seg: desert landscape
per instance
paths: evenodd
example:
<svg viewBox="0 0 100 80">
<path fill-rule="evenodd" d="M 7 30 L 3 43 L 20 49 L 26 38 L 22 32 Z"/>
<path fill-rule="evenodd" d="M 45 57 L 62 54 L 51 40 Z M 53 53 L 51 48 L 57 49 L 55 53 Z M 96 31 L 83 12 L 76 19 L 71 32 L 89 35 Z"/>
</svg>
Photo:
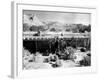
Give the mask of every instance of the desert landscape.
<svg viewBox="0 0 100 80">
<path fill-rule="evenodd" d="M 42 11 L 31 11 L 25 10 L 27 11 L 23 11 L 23 64 L 23 69 L 38 69 L 55 68 L 59 68 L 78 67 L 84 67 L 91 66 L 91 31 L 90 16 L 89 14 L 71 13 L 50 12 Z"/>
</svg>

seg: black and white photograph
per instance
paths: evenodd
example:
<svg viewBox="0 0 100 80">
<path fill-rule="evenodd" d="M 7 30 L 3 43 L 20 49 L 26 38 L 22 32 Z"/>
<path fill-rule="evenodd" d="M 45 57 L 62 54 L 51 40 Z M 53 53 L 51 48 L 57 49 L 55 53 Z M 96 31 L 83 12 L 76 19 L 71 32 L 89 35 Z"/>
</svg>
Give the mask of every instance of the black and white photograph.
<svg viewBox="0 0 100 80">
<path fill-rule="evenodd" d="M 22 51 L 23 56 L 22 57 L 22 68 L 26 70 L 33 69 L 47 69 L 60 68 L 64 68 L 83 67 L 90 67 L 91 65 L 91 26 L 91 14 L 87 13 L 76 12 L 72 12 L 54 11 L 36 10 L 23 10 L 22 21 L 23 28 L 22 35 L 22 40 L 23 44 Z"/>
</svg>

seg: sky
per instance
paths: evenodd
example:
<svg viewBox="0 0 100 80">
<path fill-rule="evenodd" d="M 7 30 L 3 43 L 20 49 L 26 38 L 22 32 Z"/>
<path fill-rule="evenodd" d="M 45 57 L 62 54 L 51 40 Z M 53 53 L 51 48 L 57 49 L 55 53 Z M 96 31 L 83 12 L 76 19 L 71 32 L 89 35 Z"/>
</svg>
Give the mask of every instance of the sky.
<svg viewBox="0 0 100 80">
<path fill-rule="evenodd" d="M 27 15 L 31 15 L 32 14 L 37 16 L 40 21 L 45 21 L 43 22 L 50 21 L 56 21 L 61 23 L 72 24 L 82 24 L 86 25 L 91 24 L 90 18 L 91 20 L 91 14 L 87 13 L 82 13 L 68 12 L 60 12 L 46 11 L 41 11 L 29 10 L 25 10 L 24 9 L 23 14 Z"/>
</svg>

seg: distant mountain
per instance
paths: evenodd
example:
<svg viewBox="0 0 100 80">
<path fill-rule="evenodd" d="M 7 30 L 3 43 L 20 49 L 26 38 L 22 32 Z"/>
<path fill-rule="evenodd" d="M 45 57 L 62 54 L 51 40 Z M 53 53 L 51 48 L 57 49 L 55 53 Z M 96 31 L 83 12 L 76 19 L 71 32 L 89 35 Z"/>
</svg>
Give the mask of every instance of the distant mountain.
<svg viewBox="0 0 100 80">
<path fill-rule="evenodd" d="M 23 25 L 24 29 L 25 30 L 23 31 L 28 30 L 29 27 L 32 31 L 36 31 L 40 30 L 45 31 L 43 30 L 48 29 L 48 26 L 46 24 L 39 20 L 37 16 L 35 15 L 24 15 Z M 26 27 L 26 25 L 27 25 L 27 26 Z M 26 28 L 28 29 L 25 29 Z"/>
<path fill-rule="evenodd" d="M 25 26 L 24 31 L 26 30 L 30 30 L 27 28 L 30 28 L 32 32 L 33 31 L 37 31 L 39 30 L 46 31 L 44 30 L 53 31 L 61 31 L 65 30 L 65 28 L 64 24 L 60 23 L 61 22 L 51 21 L 43 22 L 39 20 L 39 18 L 35 15 L 24 15 L 24 22 L 23 20 L 24 24 L 24 28 Z M 25 28 L 26 28 L 26 29 L 25 30 Z"/>
<path fill-rule="evenodd" d="M 49 28 L 48 31 L 54 31 L 58 32 L 61 31 L 65 31 L 65 27 L 66 29 L 65 24 L 59 23 L 61 22 L 50 22 L 47 24 Z"/>
<path fill-rule="evenodd" d="M 37 26 L 45 26 L 45 24 L 40 21 L 37 17 L 36 15 L 30 15 L 32 16 L 24 15 L 24 23 L 26 23 L 30 26 L 34 26 L 32 25 Z"/>
</svg>

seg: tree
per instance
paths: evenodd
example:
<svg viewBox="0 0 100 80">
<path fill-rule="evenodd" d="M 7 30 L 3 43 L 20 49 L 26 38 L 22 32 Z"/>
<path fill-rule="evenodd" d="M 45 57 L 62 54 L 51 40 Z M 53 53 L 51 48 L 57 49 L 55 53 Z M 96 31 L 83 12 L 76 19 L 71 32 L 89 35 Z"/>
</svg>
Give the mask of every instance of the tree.
<svg viewBox="0 0 100 80">
<path fill-rule="evenodd" d="M 55 28 L 51 28 L 50 31 L 54 31 L 55 33 L 56 29 Z"/>
<path fill-rule="evenodd" d="M 30 31 L 30 26 L 28 24 L 24 23 L 23 26 L 23 31 Z"/>
</svg>

